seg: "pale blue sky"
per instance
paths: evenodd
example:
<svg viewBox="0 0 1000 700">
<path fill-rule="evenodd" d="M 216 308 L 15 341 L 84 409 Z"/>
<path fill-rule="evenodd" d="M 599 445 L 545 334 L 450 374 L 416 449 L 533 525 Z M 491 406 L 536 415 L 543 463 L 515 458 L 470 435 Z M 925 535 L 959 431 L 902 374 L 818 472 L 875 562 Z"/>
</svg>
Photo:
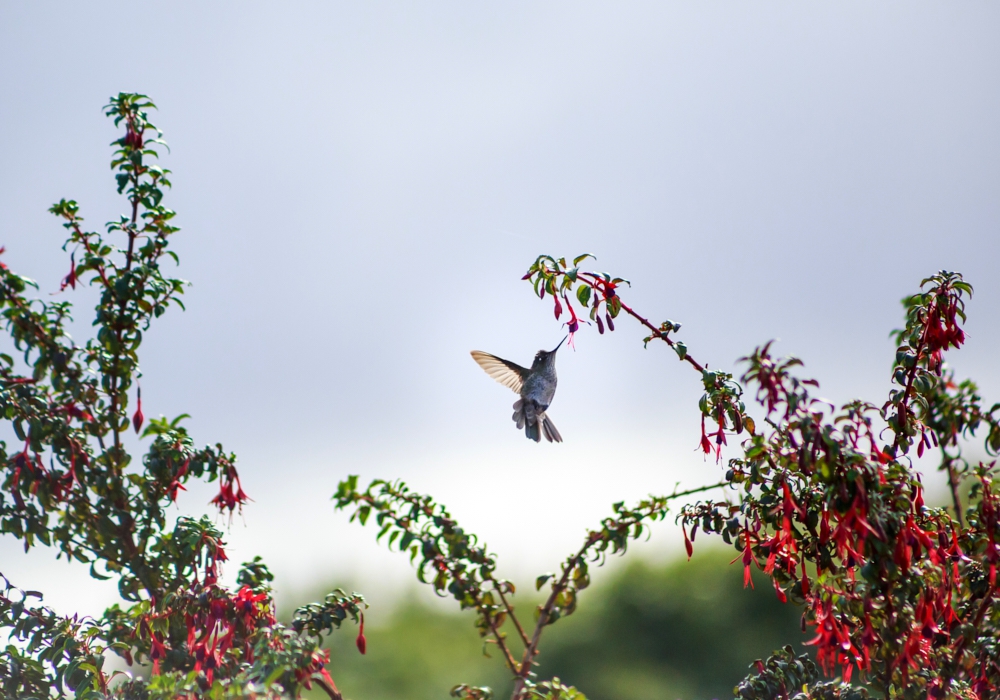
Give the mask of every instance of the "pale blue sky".
<svg viewBox="0 0 1000 700">
<path fill-rule="evenodd" d="M 331 508 L 328 497 L 347 473 L 402 479 L 437 496 L 500 554 L 503 570 L 518 578 L 553 568 L 613 502 L 717 479 L 721 470 L 697 456 L 699 378 L 661 346 L 643 351 L 640 328 L 623 320 L 614 336 L 580 333 L 577 352 L 559 352 L 560 387 L 551 412 L 566 443 L 536 446 L 517 434 L 509 418 L 513 395 L 487 378 L 467 354 L 479 348 L 522 362 L 563 336 L 548 303 L 539 303 L 519 277 L 538 253 L 598 255 L 597 266 L 635 281 L 627 299 L 651 317 L 683 322 L 682 338 L 699 358 L 725 370 L 759 343 L 778 336 L 777 351 L 799 355 L 831 399 L 883 397 L 892 351 L 886 334 L 902 319 L 898 300 L 937 268 L 960 269 L 974 285 L 967 347 L 953 357 L 960 374 L 977 377 L 989 401 L 1000 400 L 996 352 L 1000 339 L 1000 83 L 1000 5 L 988 2 L 602 2 L 508 3 L 4 3 L 0 8 L 0 237 L 8 264 L 53 290 L 68 266 L 59 249 L 63 231 L 45 209 L 61 197 L 77 198 L 92 225 L 121 212 L 107 164 L 114 130 L 99 108 L 118 90 L 146 92 L 158 102 L 176 186 L 165 203 L 178 211 L 181 276 L 192 281 L 186 313 L 172 312 L 149 332 L 142 357 L 146 414 L 191 412 L 190 429 L 199 442 L 220 442 L 240 455 L 245 488 L 255 500 L 229 533 L 234 561 L 264 554 L 284 591 L 338 578 L 375 590 L 386 580 L 411 577 L 407 563 Z M 96 610 L 115 595 L 112 587 L 87 580 L 85 569 L 53 564 L 44 549 L 24 558 L 13 541 L 0 539 L 0 569 L 20 586 L 43 589 L 57 608 Z M 672 525 L 664 524 L 646 552 L 676 546 Z M 202 513 L 211 491 L 191 489 L 181 506 Z M 84 293 L 77 317 L 89 320 Z"/>
</svg>

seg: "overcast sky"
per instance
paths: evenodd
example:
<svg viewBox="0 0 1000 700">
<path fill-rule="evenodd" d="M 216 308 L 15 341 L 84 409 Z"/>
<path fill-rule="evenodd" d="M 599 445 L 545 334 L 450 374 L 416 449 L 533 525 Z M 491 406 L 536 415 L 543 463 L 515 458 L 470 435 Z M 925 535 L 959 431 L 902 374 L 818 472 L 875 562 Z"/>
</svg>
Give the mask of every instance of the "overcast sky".
<svg viewBox="0 0 1000 700">
<path fill-rule="evenodd" d="M 699 377 L 664 347 L 642 348 L 642 329 L 625 319 L 610 337 L 586 328 L 558 358 L 559 390 L 550 412 L 566 443 L 535 445 L 517 433 L 509 418 L 513 394 L 484 375 L 467 354 L 477 348 L 523 363 L 564 335 L 547 300 L 540 303 L 520 277 L 537 254 L 596 254 L 595 267 L 633 280 L 626 300 L 653 319 L 682 321 L 681 337 L 698 359 L 724 369 L 767 339 L 778 338 L 777 352 L 800 355 L 828 398 L 884 400 L 892 354 L 887 332 L 901 323 L 899 300 L 938 268 L 960 270 L 974 286 L 966 348 L 950 357 L 960 375 L 977 378 L 989 403 L 1000 399 L 1000 276 L 1000 40 L 1000 5 L 993 2 L 707 2 L 312 3 L 3 3 L 0 7 L 0 238 L 6 263 L 52 292 L 68 269 L 60 224 L 45 210 L 61 197 L 75 198 L 94 228 L 124 212 L 108 164 L 114 129 L 100 108 L 117 91 L 144 91 L 161 107 L 152 118 L 166 133 L 175 185 L 164 203 L 178 212 L 180 276 L 191 281 L 186 312 L 172 311 L 148 332 L 141 357 L 146 415 L 190 413 L 189 428 L 198 443 L 222 443 L 239 454 L 244 486 L 254 500 L 228 532 L 235 563 L 260 553 L 273 565 L 280 593 L 337 581 L 376 591 L 387 581 L 412 578 L 406 559 L 374 544 L 374 535 L 333 512 L 329 497 L 346 474 L 400 479 L 436 496 L 500 555 L 501 571 L 519 580 L 556 567 L 614 502 L 719 479 L 722 469 L 697 455 Z M 41 589 L 59 610 L 97 612 L 116 592 L 40 549 L 25 558 L 10 538 L 0 540 L 0 570 L 20 586 Z M 213 489 L 190 489 L 177 512 L 204 513 Z M 650 554 L 677 546 L 672 524 L 663 524 L 645 548 Z M 87 332 L 93 294 L 76 291 L 79 338 Z"/>
</svg>

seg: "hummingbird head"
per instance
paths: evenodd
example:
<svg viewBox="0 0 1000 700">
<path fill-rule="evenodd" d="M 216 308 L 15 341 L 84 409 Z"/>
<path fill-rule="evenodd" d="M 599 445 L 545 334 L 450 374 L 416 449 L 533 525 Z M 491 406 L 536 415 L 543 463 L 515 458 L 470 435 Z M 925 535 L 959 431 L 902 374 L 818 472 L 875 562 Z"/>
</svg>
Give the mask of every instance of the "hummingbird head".
<svg viewBox="0 0 1000 700">
<path fill-rule="evenodd" d="M 532 370 L 547 364 L 554 364 L 556 353 L 568 336 L 565 336 L 560 342 L 552 351 L 540 350 L 537 352 L 532 365 Z"/>
</svg>

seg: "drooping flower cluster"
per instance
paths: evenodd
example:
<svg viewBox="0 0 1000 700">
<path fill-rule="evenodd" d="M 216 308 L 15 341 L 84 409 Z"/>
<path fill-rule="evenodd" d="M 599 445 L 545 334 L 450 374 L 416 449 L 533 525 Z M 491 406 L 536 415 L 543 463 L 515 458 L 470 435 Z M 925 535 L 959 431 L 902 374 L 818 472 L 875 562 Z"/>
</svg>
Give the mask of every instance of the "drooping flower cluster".
<svg viewBox="0 0 1000 700">
<path fill-rule="evenodd" d="M 872 405 L 854 401 L 838 411 L 809 393 L 815 381 L 798 379 L 790 373 L 800 362 L 772 358 L 767 345 L 750 356 L 743 380 L 754 387 L 771 429 L 768 434 L 753 434 L 743 443 L 744 457 L 731 460 L 727 479 L 743 491 L 739 505 L 705 503 L 687 508 L 684 525 L 719 532 L 739 549 L 747 582 L 751 566 L 757 566 L 772 578 L 779 598 L 804 604 L 804 622 L 813 629 L 818 663 L 828 673 L 840 672 L 846 682 L 859 670 L 876 689 L 899 688 L 905 697 L 950 697 L 961 691 L 980 698 L 993 697 L 1000 685 L 1000 661 L 989 641 L 996 633 L 990 615 L 996 590 L 997 517 L 1000 502 L 993 490 L 993 463 L 975 468 L 971 503 L 952 512 L 926 506 L 920 476 L 903 456 L 913 434 L 936 444 L 954 442 L 951 434 L 940 435 L 919 417 L 939 415 L 935 401 L 946 395 L 955 403 L 964 399 L 943 383 L 928 379 L 940 370 L 938 352 L 946 346 L 925 344 L 912 363 L 908 347 L 900 350 L 895 380 L 901 388 L 881 412 Z M 921 327 L 907 329 L 910 337 L 929 338 L 943 328 L 952 347 L 964 337 L 943 309 L 956 314 L 965 282 L 944 273 L 918 306 L 909 307 L 909 318 Z M 992 428 L 997 420 L 975 404 L 951 411 L 974 416 Z M 883 419 L 889 424 L 888 441 L 884 443 L 875 424 Z M 712 526 L 718 515 L 727 518 L 724 526 Z"/>
</svg>

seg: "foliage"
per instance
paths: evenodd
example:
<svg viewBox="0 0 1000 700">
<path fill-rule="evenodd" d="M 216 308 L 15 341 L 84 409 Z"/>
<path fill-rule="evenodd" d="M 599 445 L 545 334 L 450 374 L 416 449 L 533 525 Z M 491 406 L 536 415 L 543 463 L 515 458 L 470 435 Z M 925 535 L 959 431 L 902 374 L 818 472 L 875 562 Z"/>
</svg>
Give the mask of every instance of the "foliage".
<svg viewBox="0 0 1000 700">
<path fill-rule="evenodd" d="M 516 613 L 514 584 L 496 576 L 497 560 L 439 504 L 399 482 L 376 480 L 362 490 L 353 476 L 341 483 L 333 499 L 363 525 L 374 516 L 381 538 L 416 562 L 418 578 L 473 612 L 485 648 L 497 648 L 510 676 L 513 700 L 586 698 L 557 678 L 539 680 L 535 674 L 544 630 L 576 612 L 592 568 L 622 553 L 681 499 L 722 488 L 723 499 L 683 504 L 678 513 L 689 558 L 699 529 L 736 547 L 747 587 L 756 567 L 770 580 L 779 601 L 800 605 L 817 664 L 784 649 L 759 664 L 735 691 L 740 698 L 860 698 L 866 693 L 849 684 L 857 677 L 887 698 L 990 698 L 1000 692 L 999 614 L 996 607 L 1000 499 L 994 462 L 970 464 L 961 453 L 962 441 L 981 439 L 988 454 L 1000 453 L 1000 403 L 987 409 L 973 382 L 960 380 L 944 365 L 944 352 L 964 345 L 965 303 L 974 290 L 958 273 L 942 271 L 922 281 L 920 291 L 904 300 L 905 327 L 896 332 L 891 391 L 884 402 L 851 401 L 837 408 L 814 396 L 817 380 L 799 377 L 800 360 L 774 357 L 768 342 L 748 355 L 741 379 L 694 359 L 671 319 L 655 325 L 622 300 L 623 278 L 581 269 L 589 254 L 571 261 L 541 255 L 524 275 L 540 299 L 551 297 L 557 322 L 565 312 L 571 345 L 583 322 L 611 332 L 622 313 L 643 325 L 646 345 L 662 340 L 702 382 L 700 450 L 720 465 L 731 438 L 739 441 L 719 483 L 616 505 L 554 572 L 538 576 L 535 587 L 546 592 L 531 622 Z M 85 230 L 76 201 L 62 200 L 51 208 L 67 230 L 70 267 L 59 292 L 87 283 L 99 289 L 93 336 L 80 346 L 67 333 L 71 304 L 27 297 L 37 285 L 0 264 L 0 316 L 18 357 L 0 353 L 0 409 L 18 444 L 0 443 L 0 531 L 88 565 L 95 578 L 116 578 L 122 601 L 95 620 L 61 617 L 3 578 L 0 621 L 12 642 L 0 654 L 0 682 L 11 697 L 172 698 L 296 697 L 315 684 L 333 699 L 341 696 L 328 672 L 323 637 L 349 619 L 360 624 L 356 647 L 366 653 L 362 597 L 338 590 L 297 611 L 289 626 L 276 622 L 268 569 L 259 559 L 243 565 L 235 592 L 219 584 L 219 567 L 228 560 L 222 533 L 208 517 L 168 519 L 167 512 L 191 478 L 220 484 L 212 506 L 230 516 L 247 503 L 233 455 L 218 445 L 196 448 L 179 418 L 145 421 L 141 403 L 139 348 L 153 321 L 180 302 L 186 284 L 163 271 L 177 227 L 162 201 L 171 173 L 152 162 L 165 145 L 147 113 L 155 106 L 146 96 L 121 93 L 105 107 L 124 134 L 113 143 L 112 170 L 128 211 L 98 233 Z M 928 507 L 913 459 L 936 447 L 951 488 L 952 509 Z M 107 652 L 149 667 L 149 679 L 104 671 Z M 151 440 L 143 458 L 134 463 L 122 440 L 129 428 Z M 472 699 L 491 697 L 489 688 L 459 684 L 452 695 Z M 748 390 L 758 405 L 752 418 L 743 399 Z"/>
<path fill-rule="evenodd" d="M 796 657 L 791 646 L 786 646 L 772 654 L 766 661 L 757 660 L 754 664 L 755 671 L 734 689 L 734 693 L 737 698 L 792 698 L 792 700 L 865 700 L 870 696 L 864 688 L 851 688 L 835 682 L 824 682 L 820 680 L 818 667 L 806 653 Z M 804 692 L 795 692 L 804 688 Z"/>
<path fill-rule="evenodd" d="M 0 624 L 15 643 L 0 652 L 5 697 L 46 697 L 71 693 L 80 698 L 274 697 L 295 695 L 315 682 L 340 697 L 327 671 L 322 636 L 348 619 L 360 619 L 363 598 L 335 591 L 323 604 L 303 608 L 290 628 L 275 622 L 268 569 L 258 559 L 242 567 L 236 592 L 218 584 L 219 567 L 227 560 L 223 536 L 208 517 L 168 519 L 167 510 L 192 478 L 219 482 L 219 492 L 211 504 L 229 515 L 246 503 L 233 455 L 219 445 L 196 448 L 178 418 L 151 420 L 145 429 L 139 385 L 139 347 L 152 322 L 181 301 L 185 283 L 164 273 L 163 262 L 178 259 L 169 246 L 178 229 L 172 222 L 176 214 L 162 203 L 171 172 L 153 163 L 165 144 L 147 114 L 155 105 L 143 95 L 120 93 L 106 107 L 106 113 L 125 133 L 115 141 L 112 163 L 119 194 L 124 194 L 129 212 L 106 225 L 106 234 L 86 231 L 77 202 L 63 199 L 51 208 L 69 233 L 70 268 L 59 289 L 63 294 L 85 283 L 100 289 L 92 337 L 80 346 L 68 336 L 71 302 L 31 299 L 25 294 L 38 286 L 0 263 L 0 315 L 19 357 L 0 354 L 0 410 L 21 444 L 12 448 L 1 442 L 0 531 L 21 539 L 26 551 L 40 544 L 55 548 L 60 556 L 88 564 L 94 578 L 116 578 L 125 607 L 113 606 L 96 621 L 62 617 L 30 600 L 42 594 L 19 591 L 5 579 L 0 604 Z M 151 667 L 149 680 L 104 671 L 106 651 Z M 122 440 L 129 428 L 152 440 L 143 459 L 134 463 Z M 128 406 L 134 391 L 135 410 Z"/>
<path fill-rule="evenodd" d="M 722 545 L 702 548 L 690 562 L 682 558 L 657 567 L 640 560 L 633 561 L 595 584 L 578 613 L 550 631 L 542 658 L 544 671 L 572 681 L 593 700 L 651 700 L 655 698 L 724 698 L 747 672 L 748 663 L 784 644 L 805 640 L 800 630 L 799 616 L 793 607 L 781 604 L 764 584 L 767 578 L 759 571 L 753 572 L 758 588 L 742 590 L 742 572 L 728 565 L 733 556 Z"/>
<path fill-rule="evenodd" d="M 495 578 L 496 559 L 476 544 L 476 536 L 467 534 L 440 504 L 434 503 L 431 497 L 414 493 L 402 482 L 373 481 L 365 491 L 358 490 L 356 476 L 340 483 L 335 499 L 339 509 L 355 507 L 351 518 L 365 524 L 374 512 L 379 529 L 378 540 L 388 534 L 388 545 L 409 554 L 411 561 L 421 558 L 417 568 L 418 579 L 433 586 L 438 593 L 450 593 L 464 609 L 473 609 L 477 615 L 476 627 L 489 644 L 495 644 L 514 679 L 513 698 L 540 697 L 537 693 L 549 693 L 553 698 L 571 691 L 560 686 L 535 686 L 533 668 L 544 628 L 576 611 L 578 592 L 590 585 L 589 564 L 604 562 L 608 553 L 625 553 L 629 540 L 641 537 L 650 523 L 666 517 L 670 501 L 721 486 L 716 484 L 643 501 L 631 509 L 620 503 L 613 505 L 614 515 L 605 519 L 599 528 L 590 531 L 580 549 L 565 560 L 558 574 L 548 573 L 538 577 L 536 584 L 538 591 L 548 584 L 549 595 L 536 610 L 534 626 L 529 633 L 511 601 L 517 589 L 512 582 Z M 509 622 L 522 649 L 520 660 L 516 657 L 504 625 Z M 457 686 L 471 698 L 486 692 L 480 688 Z"/>
<path fill-rule="evenodd" d="M 756 590 L 742 588 L 742 569 L 728 564 L 734 556 L 720 543 L 699 549 L 692 561 L 672 556 L 660 564 L 642 556 L 629 557 L 594 575 L 594 582 L 584 593 L 577 612 L 546 629 L 538 670 L 544 680 L 555 675 L 584 692 L 589 700 L 657 700 L 661 698 L 708 699 L 730 697 L 732 689 L 747 672 L 751 660 L 766 657 L 783 644 L 804 641 L 796 608 L 778 602 L 763 572 L 753 571 Z M 451 597 L 436 600 L 409 588 L 394 595 L 393 605 L 365 623 L 371 651 L 364 657 L 352 653 L 354 640 L 345 635 L 328 638 L 333 660 L 331 671 L 348 697 L 371 700 L 441 700 L 459 679 L 470 686 L 489 686 L 495 699 L 511 696 L 512 678 L 492 644 L 488 648 L 492 657 L 484 656 L 472 611 L 459 612 Z M 525 585 L 518 590 L 518 604 L 528 611 L 545 598 Z M 293 608 L 297 601 L 279 602 L 279 608 Z"/>
<path fill-rule="evenodd" d="M 795 376 L 800 360 L 773 358 L 769 342 L 742 360 L 748 365 L 740 380 L 697 361 L 677 336 L 681 324 L 668 320 L 656 326 L 626 304 L 618 293 L 627 280 L 579 268 L 591 256 L 584 254 L 571 261 L 541 255 L 524 276 L 540 299 L 551 297 L 557 321 L 566 312 L 570 343 L 581 328 L 573 297 L 602 335 L 624 311 L 647 329 L 644 344 L 660 339 L 701 376 L 701 451 L 720 462 L 729 437 L 740 436 L 741 456 L 729 459 L 724 483 L 646 500 L 631 509 L 616 503 L 613 515 L 588 534 L 581 549 L 564 562 L 559 573 L 539 576 L 537 586 L 550 585 L 550 595 L 538 609 L 530 636 L 514 612 L 512 584 L 494 579 L 495 559 L 465 544 L 473 542 L 430 497 L 410 494 L 406 486 L 378 481 L 360 492 L 354 478 L 342 483 L 336 497 L 338 507 L 356 506 L 354 516 L 364 523 L 372 509 L 391 544 L 400 534 L 414 559 L 420 553 L 419 578 L 432 566 L 435 589 L 451 591 L 463 606 L 476 609 L 480 634 L 499 647 L 514 678 L 513 700 L 522 700 L 535 691 L 533 667 L 543 629 L 576 610 L 579 592 L 589 583 L 588 564 L 603 563 L 606 552 L 624 552 L 629 541 L 667 513 L 669 500 L 725 485 L 731 489 L 728 499 L 685 505 L 680 516 L 689 557 L 698 529 L 717 535 L 740 551 L 747 586 L 754 565 L 769 577 L 780 601 L 801 604 L 821 669 L 842 679 L 821 682 L 815 674 L 788 670 L 799 663 L 781 651 L 740 686 L 741 698 L 788 697 L 794 684 L 807 697 L 855 697 L 849 684 L 855 670 L 887 697 L 989 697 L 1000 688 L 995 600 L 999 501 L 993 485 L 995 462 L 971 467 L 961 457 L 959 439 L 983 435 L 987 452 L 1000 452 L 1000 403 L 986 411 L 972 382 L 955 383 L 943 362 L 943 352 L 964 344 L 965 301 L 973 289 L 958 273 L 941 272 L 921 282 L 922 291 L 905 299 L 906 327 L 894 334 L 897 345 L 892 377 L 895 387 L 881 407 L 860 400 L 837 408 L 811 395 L 818 381 Z M 953 512 L 925 506 L 920 478 L 912 463 L 911 450 L 919 457 L 930 447 L 939 446 L 953 492 Z M 745 384 L 754 390 L 765 428 L 759 431 L 743 400 Z M 504 625 L 510 621 L 524 650 L 519 661 L 511 652 Z M 484 690 L 459 685 L 463 697 L 480 697 Z M 967 480 L 972 482 L 967 505 L 958 497 Z"/>
</svg>

